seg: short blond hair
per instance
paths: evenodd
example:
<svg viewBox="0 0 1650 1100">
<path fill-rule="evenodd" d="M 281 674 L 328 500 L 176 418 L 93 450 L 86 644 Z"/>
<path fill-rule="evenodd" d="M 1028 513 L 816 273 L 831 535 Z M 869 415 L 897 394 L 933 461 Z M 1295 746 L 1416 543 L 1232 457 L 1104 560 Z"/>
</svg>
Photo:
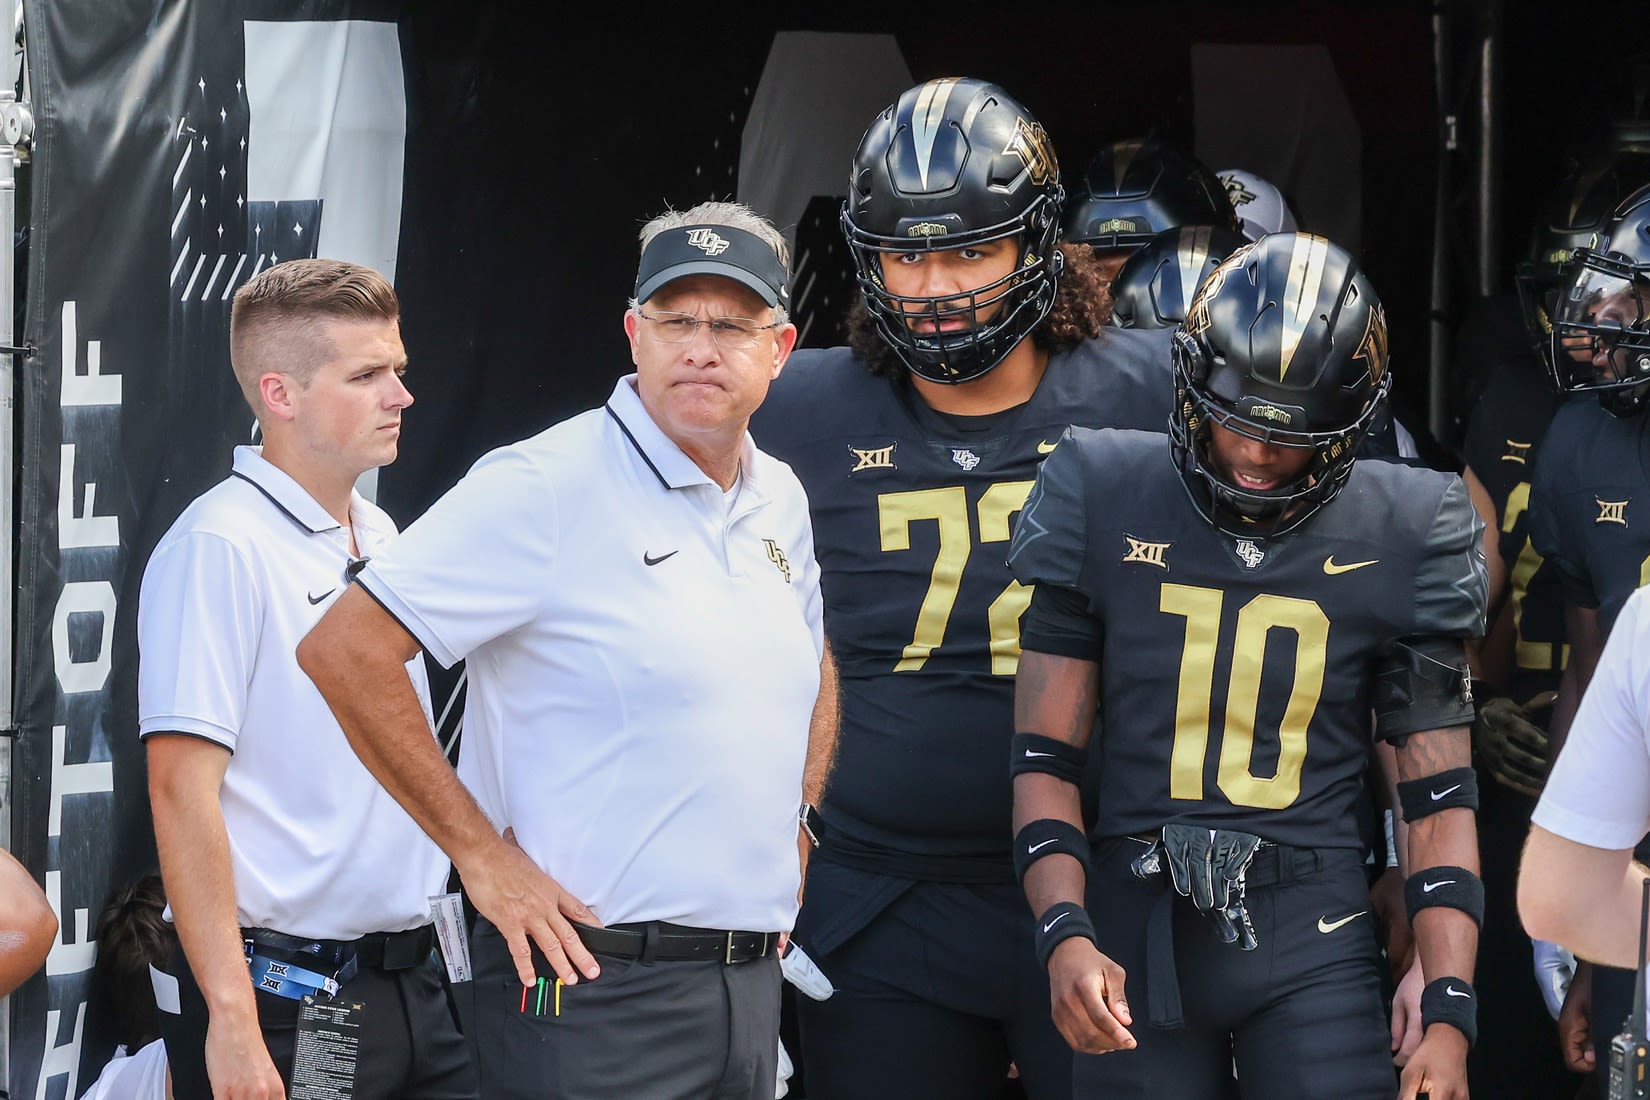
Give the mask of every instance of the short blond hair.
<svg viewBox="0 0 1650 1100">
<path fill-rule="evenodd" d="M 274 264 L 248 281 L 234 294 L 230 323 L 230 359 L 236 378 L 255 413 L 261 412 L 257 380 L 272 370 L 294 377 L 305 388 L 333 349 L 322 325 L 329 320 L 399 322 L 399 304 L 392 284 L 373 268 L 335 259 L 299 259 Z"/>
</svg>

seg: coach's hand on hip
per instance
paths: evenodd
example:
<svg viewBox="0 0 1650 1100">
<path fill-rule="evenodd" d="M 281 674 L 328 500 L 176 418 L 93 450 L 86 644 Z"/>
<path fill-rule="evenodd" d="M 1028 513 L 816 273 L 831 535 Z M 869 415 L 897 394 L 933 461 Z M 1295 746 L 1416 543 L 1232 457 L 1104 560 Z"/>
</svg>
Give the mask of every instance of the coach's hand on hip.
<svg viewBox="0 0 1650 1100">
<path fill-rule="evenodd" d="M 564 889 L 521 849 L 512 829 L 506 829 L 499 843 L 481 855 L 472 866 L 458 866 L 465 889 L 476 909 L 493 923 L 507 943 L 522 985 L 531 987 L 537 979 L 530 945 L 535 942 L 565 985 L 577 984 L 581 975 L 594 980 L 600 973 L 599 965 L 579 937 L 571 922 L 600 927 L 601 923 L 584 903 Z"/>
</svg>

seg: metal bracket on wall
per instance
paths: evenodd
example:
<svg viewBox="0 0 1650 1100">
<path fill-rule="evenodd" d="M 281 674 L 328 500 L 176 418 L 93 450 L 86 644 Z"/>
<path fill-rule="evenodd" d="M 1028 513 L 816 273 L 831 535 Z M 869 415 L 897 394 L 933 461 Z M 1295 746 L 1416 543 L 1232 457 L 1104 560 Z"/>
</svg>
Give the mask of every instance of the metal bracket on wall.
<svg viewBox="0 0 1650 1100">
<path fill-rule="evenodd" d="M 27 162 L 32 148 L 35 130 L 34 118 L 29 104 L 9 98 L 0 98 L 0 144 L 11 145 L 20 164 Z"/>
</svg>

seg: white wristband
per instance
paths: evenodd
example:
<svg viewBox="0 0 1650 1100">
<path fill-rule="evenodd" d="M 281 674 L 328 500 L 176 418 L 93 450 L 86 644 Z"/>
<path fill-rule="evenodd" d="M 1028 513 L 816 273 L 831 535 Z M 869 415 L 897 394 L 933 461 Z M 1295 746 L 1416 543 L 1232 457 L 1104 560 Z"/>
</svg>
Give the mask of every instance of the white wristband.
<svg viewBox="0 0 1650 1100">
<path fill-rule="evenodd" d="M 1394 812 L 1389 809 L 1383 811 L 1386 848 L 1386 867 L 1395 868 L 1399 866 L 1399 859 L 1394 837 Z"/>
</svg>

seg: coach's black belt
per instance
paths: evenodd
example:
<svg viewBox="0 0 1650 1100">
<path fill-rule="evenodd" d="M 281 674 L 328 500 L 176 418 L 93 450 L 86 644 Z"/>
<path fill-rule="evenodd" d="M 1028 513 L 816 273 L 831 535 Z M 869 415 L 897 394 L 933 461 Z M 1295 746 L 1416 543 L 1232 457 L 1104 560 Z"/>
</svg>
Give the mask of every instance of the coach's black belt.
<svg viewBox="0 0 1650 1100">
<path fill-rule="evenodd" d="M 242 938 L 260 953 L 286 961 L 302 962 L 312 960 L 332 966 L 339 966 L 353 958 L 358 967 L 385 970 L 401 970 L 415 968 L 429 958 L 435 943 L 434 924 L 427 924 L 406 931 L 370 933 L 355 940 L 310 940 L 263 928 L 242 929 Z"/>
<path fill-rule="evenodd" d="M 614 925 L 602 928 L 576 924 L 577 934 L 592 953 L 616 958 L 667 961 L 717 961 L 726 964 L 736 964 L 766 957 L 776 951 L 779 934 L 742 931 L 730 931 L 695 928 L 657 921 Z"/>
</svg>

